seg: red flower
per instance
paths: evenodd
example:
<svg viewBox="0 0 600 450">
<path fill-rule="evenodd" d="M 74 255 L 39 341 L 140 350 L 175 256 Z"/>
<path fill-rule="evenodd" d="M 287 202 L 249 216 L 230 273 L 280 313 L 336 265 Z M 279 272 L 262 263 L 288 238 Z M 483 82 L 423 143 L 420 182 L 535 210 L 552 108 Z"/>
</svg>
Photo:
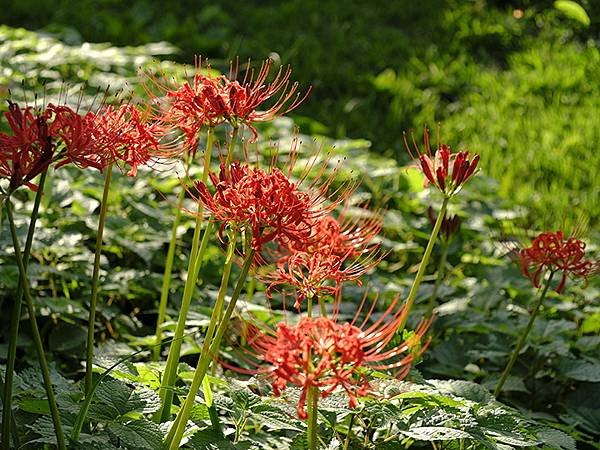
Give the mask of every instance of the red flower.
<svg viewBox="0 0 600 450">
<path fill-rule="evenodd" d="M 544 232 L 537 236 L 529 247 L 521 249 L 518 254 L 524 275 L 532 281 L 535 287 L 540 288 L 540 278 L 545 270 L 552 272 L 562 272 L 562 278 L 555 292 L 561 293 L 566 283 L 567 276 L 584 278 L 586 282 L 590 274 L 598 272 L 600 268 L 600 261 L 585 260 L 585 243 L 572 236 L 565 240 L 563 231 L 556 232 Z"/>
<path fill-rule="evenodd" d="M 404 133 L 404 143 L 412 159 L 418 159 L 420 169 L 426 177 L 424 185 L 430 183 L 446 196 L 451 196 L 460 190 L 460 189 L 474 173 L 480 158 L 478 153 L 470 160 L 468 151 L 452 153 L 450 147 L 445 144 L 438 144 L 438 148 L 434 155 L 432 154 L 429 137 L 429 131 L 425 128 L 424 137 L 425 153 L 420 152 L 413 135 L 411 134 L 416 157 L 411 151 Z"/>
<path fill-rule="evenodd" d="M 4 113 L 13 134 L 0 133 L 0 177 L 9 179 L 8 193 L 10 193 L 24 184 L 32 189 L 38 189 L 31 182 L 35 177 L 46 170 L 51 163 L 56 149 L 49 123 L 52 113 L 47 110 L 39 110 L 30 106 L 22 108 L 9 100 L 9 111 Z"/>
<path fill-rule="evenodd" d="M 197 60 L 193 77 L 182 83 L 172 82 L 163 73 L 162 80 L 152 75 L 146 75 L 150 82 L 145 84 L 145 89 L 159 107 L 156 115 L 156 119 L 171 126 L 177 127 L 183 131 L 186 137 L 187 146 L 192 149 L 197 148 L 198 134 L 204 124 L 215 126 L 228 120 L 234 128 L 244 124 L 257 136 L 253 123 L 268 121 L 278 116 L 283 115 L 299 106 L 308 95 L 308 91 L 302 97 L 298 92 L 298 83 L 290 84 L 291 68 L 280 68 L 272 82 L 266 82 L 272 65 L 271 59 L 263 62 L 256 76 L 249 62 L 244 77 L 241 82 L 237 80 L 238 70 L 231 69 L 228 77 L 224 75 L 213 77 L 209 75 L 211 67 L 201 68 L 201 59 Z M 260 112 L 259 107 L 272 98 L 276 98 L 273 104 Z M 166 102 L 160 98 L 166 95 Z"/>
<path fill-rule="evenodd" d="M 313 181 L 307 183 L 306 178 L 319 160 L 314 154 L 300 174 L 292 180 L 291 174 L 297 161 L 297 147 L 300 142 L 295 139 L 288 155 L 287 174 L 275 166 L 278 157 L 273 155 L 269 171 L 244 163 L 234 162 L 229 165 L 221 164 L 219 175 L 208 173 L 216 192 L 212 193 L 204 182 L 197 182 L 192 196 L 203 204 L 206 211 L 221 223 L 219 233 L 222 239 L 226 227 L 239 231 L 245 230 L 246 234 L 250 234 L 252 248 L 256 250 L 258 259 L 262 261 L 265 255 L 258 255 L 265 244 L 273 241 L 280 245 L 290 246 L 297 242 L 310 242 L 312 235 L 312 226 L 322 217 L 327 215 L 351 194 L 355 186 L 354 180 L 346 180 L 330 194 L 330 188 L 337 174 L 337 167 L 329 170 L 327 158 Z M 328 171 L 328 176 L 321 176 Z M 338 198 L 332 199 L 333 194 Z"/>
<path fill-rule="evenodd" d="M 251 232 L 251 245 L 259 253 L 264 244 L 280 237 L 290 240 L 303 239 L 310 231 L 310 222 L 319 212 L 313 208 L 314 202 L 310 195 L 299 190 L 296 184 L 292 183 L 280 170 L 275 168 L 269 173 L 234 161 L 229 168 L 222 164 L 219 177 L 210 172 L 209 176 L 216 190 L 214 194 L 210 193 L 206 185 L 201 182 L 195 184 L 199 199 L 216 220 L 221 222 L 220 234 L 222 238 L 224 228 L 228 226 L 238 230 L 245 229 Z"/>
<path fill-rule="evenodd" d="M 129 167 L 128 175 L 134 176 L 137 172 L 138 167 L 150 161 L 152 157 L 158 153 L 159 145 L 157 124 L 148 124 L 143 120 L 141 112 L 133 105 L 126 103 L 117 107 L 105 106 L 95 112 L 90 111 L 82 115 L 65 106 L 57 106 L 53 107 L 56 117 L 52 128 L 65 146 L 58 167 L 71 162 L 82 168 L 92 167 L 101 170 L 109 164 L 122 162 Z"/>
<path fill-rule="evenodd" d="M 374 391 L 363 368 L 378 370 L 394 370 L 394 376 L 400 379 L 406 376 L 413 360 L 423 352 L 428 343 L 422 344 L 422 339 L 430 324 L 430 320 L 421 322 L 411 337 L 399 344 L 391 344 L 406 311 L 397 308 L 399 301 L 397 297 L 383 314 L 371 324 L 367 324 L 375 306 L 374 302 L 362 323 L 358 325 L 359 315 L 366 302 L 366 295 L 352 322 L 340 323 L 336 317 L 302 317 L 296 325 L 280 322 L 276 330 L 261 331 L 255 326 L 247 326 L 247 341 L 253 349 L 257 363 L 246 356 L 242 358 L 257 368 L 249 371 L 225 365 L 235 370 L 251 374 L 263 374 L 269 378 L 276 396 L 280 395 L 289 383 L 302 389 L 297 410 L 300 418 L 306 418 L 305 405 L 308 389 L 314 387 L 318 389 L 321 396 L 325 397 L 340 387 L 348 394 L 350 407 L 357 407 L 357 396 L 373 395 Z"/>
<path fill-rule="evenodd" d="M 311 234 L 304 239 L 281 243 L 289 248 L 278 258 L 277 270 L 263 277 L 264 281 L 269 282 L 266 295 L 270 296 L 273 287 L 286 283 L 297 289 L 295 308 L 299 309 L 302 301 L 306 298 L 328 294 L 335 295 L 344 281 L 357 281 L 360 286 L 360 277 L 374 267 L 381 259 L 378 246 L 370 244 L 381 228 L 381 217 L 375 214 L 365 220 L 360 219 L 350 219 L 343 212 L 337 220 L 329 215 L 318 218 L 311 226 Z"/>
</svg>

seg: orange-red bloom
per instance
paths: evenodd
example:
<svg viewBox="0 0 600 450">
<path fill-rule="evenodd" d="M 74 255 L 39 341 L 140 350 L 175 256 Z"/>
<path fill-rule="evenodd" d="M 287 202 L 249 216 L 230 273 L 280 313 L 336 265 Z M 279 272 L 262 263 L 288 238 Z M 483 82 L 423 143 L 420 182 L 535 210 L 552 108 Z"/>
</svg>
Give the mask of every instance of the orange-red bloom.
<svg viewBox="0 0 600 450">
<path fill-rule="evenodd" d="M 255 365 L 256 369 L 247 371 L 230 367 L 241 372 L 266 375 L 271 381 L 274 393 L 277 397 L 289 384 L 302 388 L 297 410 L 300 418 L 306 418 L 305 404 L 308 390 L 313 387 L 318 389 L 320 396 L 325 397 L 340 387 L 347 393 L 350 407 L 357 407 L 357 396 L 373 395 L 374 391 L 364 370 L 368 368 L 376 370 L 392 370 L 396 378 L 403 378 L 407 373 L 413 360 L 423 352 L 428 343 L 421 343 L 431 321 L 422 321 L 411 337 L 400 344 L 391 343 L 405 314 L 404 310 L 398 308 L 398 297 L 374 323 L 368 324 L 375 302 L 362 323 L 358 322 L 360 313 L 365 304 L 366 296 L 352 322 L 340 322 L 337 317 L 302 317 L 296 325 L 280 322 L 276 330 L 260 330 L 254 326 L 248 327 L 247 341 L 253 348 L 256 361 L 243 357 L 249 363 Z"/>
<path fill-rule="evenodd" d="M 9 100 L 9 110 L 4 114 L 13 134 L 0 133 L 0 177 L 8 179 L 9 183 L 8 189 L 9 193 L 21 186 L 25 185 L 35 190 L 36 186 L 31 183 L 34 178 L 48 168 L 52 161 L 56 148 L 49 123 L 52 115 L 47 109 L 41 111 L 36 108 L 28 106 L 23 108 Z"/>
<path fill-rule="evenodd" d="M 565 239 L 564 232 L 560 230 L 556 232 L 543 232 L 534 239 L 530 247 L 522 248 L 518 254 L 524 275 L 532 281 L 535 287 L 540 287 L 540 281 L 545 271 L 556 272 L 562 272 L 561 280 L 555 291 L 559 293 L 563 290 L 568 276 L 582 278 L 587 281 L 590 274 L 598 272 L 600 268 L 600 262 L 585 259 L 585 243 L 572 236 Z"/>
<path fill-rule="evenodd" d="M 304 239 L 310 232 L 310 223 L 320 212 L 313 208 L 314 202 L 310 195 L 299 190 L 296 184 L 292 183 L 279 169 L 273 168 L 269 173 L 257 168 L 234 162 L 228 168 L 222 163 L 219 177 L 212 173 L 208 174 L 217 192 L 211 194 L 204 183 L 198 182 L 196 186 L 198 197 L 208 212 L 213 215 L 217 221 L 221 222 L 220 231 L 221 237 L 225 227 L 229 226 L 237 230 L 246 229 L 251 232 L 251 245 L 259 253 L 264 244 L 278 238 L 292 240 Z"/>
<path fill-rule="evenodd" d="M 446 196 L 451 196 L 460 190 L 460 189 L 474 173 L 480 159 L 479 154 L 475 154 L 471 159 L 468 151 L 464 151 L 452 153 L 450 147 L 445 144 L 439 144 L 435 154 L 432 154 L 430 143 L 428 130 L 426 129 L 424 133 L 424 138 L 425 152 L 420 152 L 413 135 L 412 140 L 416 155 L 411 152 L 410 147 L 404 133 L 404 143 L 410 155 L 413 160 L 418 160 L 418 166 L 425 176 L 425 186 L 430 183 Z"/>
<path fill-rule="evenodd" d="M 157 124 L 148 124 L 143 120 L 141 112 L 132 104 L 126 103 L 117 107 L 106 106 L 95 112 L 89 111 L 82 115 L 66 106 L 56 106 L 52 107 L 56 115 L 53 125 L 53 129 L 64 146 L 58 166 L 71 163 L 83 168 L 92 167 L 102 171 L 108 164 L 123 162 L 129 168 L 128 175 L 134 176 L 137 172 L 138 167 L 150 161 L 152 157 L 158 153 L 159 143 Z"/>
<path fill-rule="evenodd" d="M 374 267 L 380 260 L 379 247 L 371 242 L 381 229 L 381 218 L 376 213 L 365 219 L 351 219 L 343 213 L 336 219 L 330 215 L 320 217 L 311 224 L 311 233 L 305 239 L 279 243 L 287 248 L 277 260 L 277 269 L 262 278 L 268 283 L 267 296 L 275 286 L 286 284 L 295 288 L 297 293 L 294 307 L 298 309 L 304 299 L 325 294 L 336 294 L 343 281 L 356 281 L 360 284 L 360 277 Z"/>
<path fill-rule="evenodd" d="M 224 75 L 214 77 L 207 75 L 211 67 L 202 70 L 201 59 L 196 62 L 194 74 L 191 79 L 175 85 L 164 76 L 162 80 L 148 74 L 150 84 L 145 84 L 146 90 L 151 96 L 157 98 L 154 87 L 159 91 L 158 95 L 166 96 L 166 102 L 156 98 L 156 104 L 162 104 L 155 118 L 161 122 L 180 128 L 186 136 L 187 147 L 195 150 L 198 140 L 198 133 L 205 124 L 212 127 L 227 121 L 235 128 L 245 124 L 257 138 L 257 134 L 253 123 L 264 122 L 285 114 L 296 108 L 304 101 L 308 94 L 300 95 L 297 82 L 290 83 L 291 68 L 280 68 L 272 81 L 266 82 L 272 66 L 272 60 L 264 61 L 256 75 L 249 62 L 242 81 L 237 80 L 238 70 L 232 68 L 228 77 Z M 276 99 L 272 105 L 259 109 L 272 98 Z"/>
</svg>

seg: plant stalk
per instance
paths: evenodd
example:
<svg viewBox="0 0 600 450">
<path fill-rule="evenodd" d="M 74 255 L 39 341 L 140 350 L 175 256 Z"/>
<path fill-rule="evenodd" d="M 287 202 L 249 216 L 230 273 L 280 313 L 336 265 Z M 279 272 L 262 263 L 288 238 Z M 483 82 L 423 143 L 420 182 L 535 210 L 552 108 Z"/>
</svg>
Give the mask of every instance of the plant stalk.
<svg viewBox="0 0 600 450">
<path fill-rule="evenodd" d="M 21 310 L 23 295 L 23 281 L 19 279 L 19 282 L 12 310 L 9 334 L 9 343 L 7 357 L 5 382 L 3 388 L 2 435 L 2 449 L 10 449 L 10 433 L 11 423 L 13 423 L 13 441 L 15 441 L 15 447 L 18 447 L 18 435 L 14 427 L 14 421 L 12 417 L 12 388 L 15 368 L 18 333 L 21 315 Z M 22 254 L 23 260 L 23 267 L 27 270 L 37 220 L 44 187 L 47 176 L 47 171 L 43 171 L 40 177 L 32 211 L 25 246 Z M 7 197 L 6 202 L 10 201 Z"/>
<path fill-rule="evenodd" d="M 48 366 L 41 338 L 37 324 L 35 309 L 29 288 L 26 272 L 19 243 L 10 201 L 5 201 L 6 209 L 10 227 L 16 259 L 20 274 L 20 281 L 27 306 L 32 330 L 33 339 L 38 357 L 51 414 L 54 426 L 59 450 L 66 449 L 65 440 L 60 417 L 51 380 Z"/>
<path fill-rule="evenodd" d="M 166 421 L 169 417 L 174 393 L 173 388 L 175 383 L 182 341 L 181 340 L 185 329 L 185 325 L 198 275 L 200 266 L 211 229 L 211 221 L 209 220 L 200 244 L 201 226 L 203 219 L 203 210 L 202 203 L 198 201 L 198 208 L 191 250 L 188 265 L 188 275 L 184 287 L 184 291 L 174 337 L 170 347 L 159 393 L 162 403 L 161 409 L 155 414 L 154 419 L 160 422 Z M 202 182 L 207 183 L 214 136 L 214 130 L 211 126 L 207 131 L 207 137 L 202 178 Z"/>
<path fill-rule="evenodd" d="M 174 221 L 172 227 L 170 241 L 165 263 L 165 269 L 163 277 L 157 322 L 155 336 L 155 343 L 158 344 L 162 341 L 162 326 L 165 320 L 172 275 L 172 269 L 177 241 L 177 231 L 181 217 L 181 211 L 186 191 L 182 186 L 178 196 Z M 156 344 L 153 348 L 152 357 L 153 361 L 159 360 L 161 346 Z"/>
<path fill-rule="evenodd" d="M 548 279 L 541 292 L 531 314 L 527 325 L 523 333 L 520 337 L 517 343 L 509 361 L 494 391 L 494 398 L 498 397 L 522 348 L 531 329 L 536 318 L 542 303 L 546 295 L 555 272 L 550 272 Z"/>
<path fill-rule="evenodd" d="M 237 301 L 243 288 L 248 273 L 253 261 L 255 252 L 254 250 L 250 250 L 246 258 L 241 272 L 230 301 L 221 321 L 218 325 L 216 332 L 207 352 L 201 355 L 197 365 L 189 392 L 166 439 L 166 445 L 170 450 L 174 450 L 178 449 L 185 430 L 186 425 L 191 413 L 196 394 L 206 374 L 211 360 L 218 353 L 221 340 L 226 330 Z M 205 343 L 208 341 L 205 337 Z"/>
<path fill-rule="evenodd" d="M 419 287 L 421 283 L 434 246 L 445 215 L 450 197 L 445 196 L 432 231 L 420 265 L 404 305 L 405 312 L 397 331 L 402 331 L 406 324 L 410 310 L 412 307 Z"/>
<path fill-rule="evenodd" d="M 309 450 L 316 450 L 318 446 L 318 424 L 317 420 L 318 416 L 319 389 L 313 386 L 308 389 L 307 402 L 307 412 L 308 416 L 307 421 L 307 441 Z"/>
<path fill-rule="evenodd" d="M 94 349 L 95 319 L 98 295 L 99 277 L 103 235 L 108 204 L 108 198 L 112 175 L 112 163 L 105 168 L 106 171 L 103 192 L 101 207 L 98 222 L 95 249 L 94 263 L 92 279 L 92 286 L 89 311 L 88 324 L 88 331 L 86 352 L 85 385 L 85 394 L 88 395 L 92 386 L 92 373 Z"/>
<path fill-rule="evenodd" d="M 436 279 L 429 302 L 428 309 L 428 316 L 431 316 L 435 307 L 437 298 L 437 294 L 442 281 L 443 281 L 445 274 L 445 265 L 446 265 L 450 242 L 446 240 L 443 240 L 442 245 L 442 252 L 439 264 L 438 271 Z"/>
</svg>

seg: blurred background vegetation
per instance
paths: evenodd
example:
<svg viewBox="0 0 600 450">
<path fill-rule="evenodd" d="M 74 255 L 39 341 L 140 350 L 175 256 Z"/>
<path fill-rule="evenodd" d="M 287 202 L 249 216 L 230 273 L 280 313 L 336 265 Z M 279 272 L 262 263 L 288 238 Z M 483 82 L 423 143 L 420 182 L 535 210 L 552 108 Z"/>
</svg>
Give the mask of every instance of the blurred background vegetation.
<svg viewBox="0 0 600 450">
<path fill-rule="evenodd" d="M 593 225 L 600 217 L 599 188 L 600 159 L 598 155 L 600 104 L 600 1 L 580 0 L 581 10 L 569 3 L 540 0 L 431 0 L 386 2 L 294 0 L 285 2 L 224 0 L 220 2 L 184 1 L 164 3 L 141 0 L 124 3 L 113 0 L 54 1 L 24 0 L 4 5 L 0 12 L 0 22 L 11 27 L 23 27 L 58 39 L 66 45 L 76 47 L 85 42 L 110 43 L 115 46 L 141 46 L 128 67 L 109 53 L 102 64 L 119 66 L 122 75 L 133 71 L 144 54 L 191 64 L 196 54 L 208 57 L 216 68 L 227 70 L 230 59 L 255 60 L 270 57 L 278 63 L 292 65 L 295 79 L 313 89 L 310 99 L 296 112 L 295 119 L 305 134 L 368 139 L 373 151 L 407 162 L 401 132 L 414 128 L 419 136 L 425 123 L 434 129 L 441 122 L 443 140 L 455 146 L 481 152 L 484 172 L 498 180 L 500 195 L 532 208 L 532 223 L 554 227 L 577 216 L 588 217 Z M 5 66 L 1 84 L 20 83 L 18 74 L 30 80 L 31 73 L 22 72 L 23 58 L 13 65 L 12 58 L 24 52 L 23 36 L 12 33 L 3 38 Z M 90 66 L 85 50 L 80 56 L 82 69 L 74 73 L 61 73 L 61 58 L 46 57 L 52 46 L 38 52 L 47 70 L 69 79 L 76 77 L 93 84 L 111 80 L 110 74 L 98 81 L 97 66 Z M 168 41 L 173 47 L 146 45 L 158 41 Z M 12 41 L 12 51 L 6 51 L 7 41 Z M 86 46 L 90 58 L 95 53 Z"/>
</svg>

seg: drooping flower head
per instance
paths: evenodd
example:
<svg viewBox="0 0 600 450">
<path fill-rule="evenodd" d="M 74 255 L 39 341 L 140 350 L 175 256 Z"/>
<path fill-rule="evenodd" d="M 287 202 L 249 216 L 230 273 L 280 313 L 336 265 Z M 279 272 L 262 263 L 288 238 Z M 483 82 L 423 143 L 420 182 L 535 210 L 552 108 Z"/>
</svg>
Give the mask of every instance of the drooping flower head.
<svg viewBox="0 0 600 450">
<path fill-rule="evenodd" d="M 31 181 L 38 175 L 46 170 L 52 162 L 56 147 L 49 124 L 53 114 L 47 109 L 40 109 L 29 105 L 23 108 L 9 100 L 9 110 L 5 113 L 5 117 L 11 130 L 12 134 L 0 133 L 0 178 L 5 178 L 9 180 L 8 193 L 12 192 L 24 184 L 35 191 L 36 187 Z"/>
<path fill-rule="evenodd" d="M 357 397 L 371 395 L 375 393 L 365 369 L 384 371 L 391 370 L 394 376 L 400 379 L 406 376 L 411 364 L 426 348 L 428 342 L 423 342 L 423 337 L 430 324 L 430 320 L 421 322 L 413 334 L 401 343 L 392 342 L 406 311 L 398 307 L 399 299 L 395 299 L 382 315 L 371 323 L 370 318 L 375 306 L 375 301 L 361 324 L 359 318 L 366 301 L 366 294 L 352 322 L 342 322 L 336 314 L 331 317 L 302 317 L 297 324 L 279 323 L 276 330 L 259 328 L 255 326 L 246 327 L 248 332 L 247 341 L 253 350 L 244 352 L 243 360 L 256 367 L 251 370 L 239 369 L 226 364 L 226 366 L 244 373 L 260 374 L 268 378 L 277 397 L 289 385 L 299 387 L 301 391 L 297 409 L 299 418 L 306 418 L 305 404 L 309 388 L 317 388 L 320 396 L 325 397 L 340 388 L 348 395 L 350 407 L 357 407 Z"/>
<path fill-rule="evenodd" d="M 272 67 L 272 60 L 267 60 L 262 63 L 259 70 L 255 72 L 249 60 L 242 79 L 238 81 L 238 66 L 231 64 L 229 76 L 222 75 L 218 76 L 211 75 L 211 70 L 208 64 L 203 69 L 201 59 L 197 58 L 193 75 L 182 82 L 170 79 L 163 74 L 162 79 L 147 73 L 145 87 L 152 98 L 164 96 L 166 100 L 155 100 L 161 106 L 156 114 L 158 120 L 180 127 L 186 137 L 187 147 L 195 151 L 198 141 L 198 133 L 204 125 L 213 127 L 227 121 L 235 128 L 245 124 L 257 139 L 257 134 L 253 124 L 268 121 L 285 114 L 298 107 L 306 98 L 310 89 L 302 96 L 298 91 L 298 82 L 290 83 L 291 69 L 280 67 L 271 82 L 267 81 Z M 267 105 L 270 99 L 274 99 L 271 105 Z"/>
<path fill-rule="evenodd" d="M 377 244 L 373 244 L 373 240 L 381 229 L 381 215 L 374 213 L 369 216 L 351 218 L 343 212 L 336 219 L 330 214 L 319 218 L 311 225 L 311 234 L 306 239 L 280 243 L 284 248 L 276 263 L 276 269 L 261 277 L 267 284 L 267 295 L 271 296 L 271 291 L 275 286 L 286 285 L 295 288 L 295 308 L 299 309 L 303 300 L 325 294 L 336 295 L 343 281 L 355 281 L 361 286 L 360 278 L 381 260 L 382 255 Z"/>
<path fill-rule="evenodd" d="M 458 192 L 461 188 L 475 172 L 480 158 L 479 154 L 475 154 L 471 159 L 468 151 L 452 152 L 449 146 L 439 143 L 439 135 L 438 138 L 437 150 L 433 154 L 431 149 L 428 129 L 424 130 L 424 141 L 425 151 L 421 152 L 412 133 L 411 134 L 414 153 L 411 149 L 404 132 L 403 136 L 405 145 L 412 159 L 418 161 L 417 166 L 425 176 L 424 186 L 430 183 L 448 198 Z"/>
<path fill-rule="evenodd" d="M 532 281 L 535 287 L 540 287 L 540 282 L 545 272 L 562 272 L 561 279 L 555 291 L 560 293 L 564 288 L 568 277 L 587 279 L 591 274 L 596 273 L 600 270 L 600 261 L 593 261 L 585 258 L 585 243 L 573 236 L 565 238 L 564 232 L 559 230 L 555 232 L 543 232 L 534 239 L 529 247 L 522 248 L 518 253 L 523 274 Z"/>
</svg>

